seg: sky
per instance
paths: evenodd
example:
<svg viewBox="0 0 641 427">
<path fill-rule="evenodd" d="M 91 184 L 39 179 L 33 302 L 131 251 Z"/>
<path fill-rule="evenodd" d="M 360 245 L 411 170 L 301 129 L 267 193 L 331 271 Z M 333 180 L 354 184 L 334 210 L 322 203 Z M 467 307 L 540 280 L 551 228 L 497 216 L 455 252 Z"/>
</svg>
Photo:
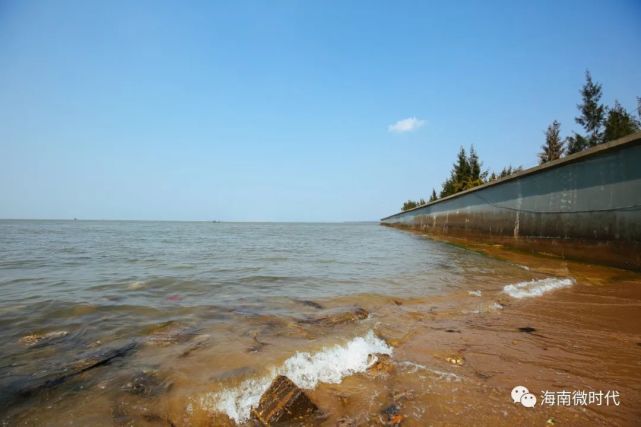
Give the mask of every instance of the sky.
<svg viewBox="0 0 641 427">
<path fill-rule="evenodd" d="M 641 93 L 641 7 L 640 1 L 397 1 L 232 1 L 0 1 L 0 218 L 270 221 L 348 221 L 377 220 L 398 211 L 403 201 L 428 196 L 448 175 L 460 147 L 474 145 L 486 169 L 498 170 L 507 165 L 534 166 L 547 124 L 559 119 L 563 136 L 577 129 L 574 119 L 586 68 L 603 87 L 605 104 L 617 100 L 632 112 Z"/>
</svg>

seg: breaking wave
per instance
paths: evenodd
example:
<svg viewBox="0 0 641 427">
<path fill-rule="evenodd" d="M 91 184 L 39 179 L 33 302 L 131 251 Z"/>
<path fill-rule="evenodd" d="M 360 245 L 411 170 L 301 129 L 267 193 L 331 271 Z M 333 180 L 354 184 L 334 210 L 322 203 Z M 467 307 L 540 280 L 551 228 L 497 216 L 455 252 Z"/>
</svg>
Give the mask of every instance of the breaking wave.
<svg viewBox="0 0 641 427">
<path fill-rule="evenodd" d="M 270 373 L 262 378 L 245 380 L 238 386 L 215 393 L 208 393 L 201 400 L 201 405 L 205 408 L 224 413 L 238 423 L 248 422 L 251 413 L 251 409 L 257 406 L 263 393 L 268 389 L 272 381 L 279 375 L 285 375 L 299 387 L 303 389 L 314 389 L 318 383 L 340 383 L 344 377 L 365 371 L 377 361 L 376 354 L 392 354 L 393 349 L 371 331 L 361 337 L 357 337 L 343 345 L 338 345 L 324 349 L 318 353 L 298 352 L 284 362 L 281 366 L 272 369 Z"/>
<path fill-rule="evenodd" d="M 503 291 L 512 297 L 517 299 L 540 296 L 556 289 L 568 287 L 574 285 L 574 280 L 570 278 L 560 279 L 562 278 L 545 278 L 547 279 L 534 280 L 527 282 L 523 282 L 507 285 L 503 289 Z"/>
</svg>

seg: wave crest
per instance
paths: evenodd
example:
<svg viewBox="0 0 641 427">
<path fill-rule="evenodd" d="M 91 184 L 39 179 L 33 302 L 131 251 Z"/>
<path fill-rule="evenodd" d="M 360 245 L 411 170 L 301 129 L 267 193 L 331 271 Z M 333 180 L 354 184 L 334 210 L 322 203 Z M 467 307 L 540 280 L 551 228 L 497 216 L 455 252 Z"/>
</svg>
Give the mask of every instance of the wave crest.
<svg viewBox="0 0 641 427">
<path fill-rule="evenodd" d="M 512 297 L 519 299 L 540 296 L 546 293 L 554 290 L 571 286 L 576 282 L 571 278 L 545 278 L 547 279 L 533 280 L 526 282 L 521 282 L 514 284 L 506 285 L 503 289 L 503 291 Z"/>
<path fill-rule="evenodd" d="M 261 378 L 245 380 L 238 386 L 215 393 L 208 393 L 201 400 L 201 405 L 205 408 L 224 413 L 238 423 L 248 422 L 251 413 L 251 409 L 257 406 L 263 393 L 268 389 L 273 379 L 280 375 L 285 375 L 299 387 L 303 389 L 314 389 L 318 383 L 340 383 L 344 377 L 365 371 L 377 361 L 376 354 L 392 354 L 393 349 L 371 331 L 361 337 L 357 337 L 343 345 L 335 345 L 313 354 L 306 352 L 298 352 L 287 360 L 279 367 L 273 368 L 269 374 Z"/>
</svg>

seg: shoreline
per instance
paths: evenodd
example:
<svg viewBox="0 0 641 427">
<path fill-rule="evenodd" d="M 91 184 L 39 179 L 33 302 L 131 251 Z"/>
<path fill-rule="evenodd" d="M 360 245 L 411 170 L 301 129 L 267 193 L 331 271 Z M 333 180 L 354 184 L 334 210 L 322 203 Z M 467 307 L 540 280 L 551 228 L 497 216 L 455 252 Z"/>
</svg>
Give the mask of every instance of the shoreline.
<svg viewBox="0 0 641 427">
<path fill-rule="evenodd" d="M 422 277 L 409 294 L 402 284 L 409 279 L 397 274 L 390 279 L 390 293 L 354 288 L 352 293 L 318 297 L 300 294 L 224 307 L 209 304 L 191 305 L 167 299 L 188 288 L 163 281 L 122 283 L 120 292 L 133 296 L 155 291 L 156 287 L 172 285 L 161 293 L 164 309 L 118 305 L 106 298 L 101 303 L 54 307 L 67 322 L 61 322 L 56 330 L 28 331 L 7 343 L 28 356 L 7 374 L 28 377 L 35 373 L 68 372 L 64 366 L 76 369 L 61 384 L 44 388 L 3 411 L 1 420 L 9 424 L 38 424 L 53 420 L 99 426 L 118 424 L 197 426 L 236 425 L 228 415 L 248 412 L 275 373 L 290 375 L 325 415 L 309 424 L 322 426 L 393 425 L 412 426 L 457 424 L 538 425 L 634 424 L 641 416 L 641 275 L 637 272 L 524 253 L 491 245 L 448 247 L 452 242 L 425 245 L 419 232 L 398 241 L 426 251 L 414 251 L 418 263 L 430 260 L 430 270 L 413 272 Z M 526 408 L 513 402 L 509 394 L 516 385 L 526 386 L 540 400 L 542 391 L 618 391 L 620 406 L 597 405 Z M 119 318 L 108 334 L 89 333 L 75 323 Z M 246 382 L 259 385 L 246 396 L 234 392 Z M 370 369 L 382 350 L 390 358 L 378 368 Z M 220 393 L 227 393 L 228 414 L 220 406 Z M 132 319 L 145 319 L 138 329 L 131 330 Z M 278 281 L 265 281 L 263 286 L 282 286 Z M 518 299 L 505 291 L 511 285 L 514 296 L 533 295 Z M 134 339 L 136 347 L 126 347 L 128 339 Z M 84 356 L 98 353 L 100 360 Z M 382 234 L 399 238 L 398 232 Z M 140 309 L 148 315 L 138 318 Z M 258 287 L 253 281 L 244 286 Z"/>
<path fill-rule="evenodd" d="M 340 384 L 321 383 L 314 389 L 304 391 L 325 412 L 325 417 L 313 425 L 392 425 L 385 421 L 384 410 L 395 404 L 406 426 L 463 424 L 472 425 L 483 419 L 485 424 L 510 425 L 573 425 L 602 424 L 633 425 L 641 416 L 641 369 L 641 274 L 624 270 L 522 254 L 517 254 L 506 262 L 515 262 L 542 277 L 572 277 L 575 282 L 572 286 L 555 290 L 533 298 L 516 299 L 496 288 L 476 290 L 463 289 L 441 295 L 403 299 L 379 295 L 357 295 L 318 301 L 324 305 L 341 307 L 359 305 L 370 312 L 369 324 L 377 336 L 393 347 L 390 368 L 381 374 L 366 372 L 344 377 Z M 523 407 L 510 401 L 510 392 L 516 385 L 524 385 L 541 400 L 544 391 L 617 391 L 620 396 L 620 405 L 550 406 Z M 206 411 L 201 415 L 219 425 L 235 425 L 218 414 Z"/>
</svg>

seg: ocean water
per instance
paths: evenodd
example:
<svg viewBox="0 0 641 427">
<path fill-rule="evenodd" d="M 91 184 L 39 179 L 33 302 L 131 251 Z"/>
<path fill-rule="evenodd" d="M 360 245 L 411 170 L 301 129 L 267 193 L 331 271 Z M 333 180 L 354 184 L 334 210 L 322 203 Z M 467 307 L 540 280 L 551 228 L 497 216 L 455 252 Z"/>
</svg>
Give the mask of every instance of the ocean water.
<svg viewBox="0 0 641 427">
<path fill-rule="evenodd" d="M 147 407 L 163 406 L 163 416 L 178 424 L 195 425 L 218 411 L 236 422 L 245 422 L 274 375 L 284 372 L 303 388 L 315 388 L 318 383 L 339 384 L 345 378 L 365 370 L 377 360 L 375 354 L 393 354 L 393 347 L 378 336 L 386 314 L 372 312 L 372 307 L 398 306 L 405 300 L 460 295 L 472 304 L 472 311 L 499 310 L 497 302 L 477 303 L 481 296 L 505 294 L 504 287 L 516 284 L 515 291 L 540 295 L 557 287 L 553 278 L 543 278 L 520 266 L 374 223 L 323 224 L 101 221 L 32 221 L 4 220 L 0 222 L 0 414 L 6 423 L 40 424 L 51 417 L 63 422 L 103 425 L 152 422 L 160 414 L 139 414 L 142 397 Z M 366 306 L 370 313 L 356 322 L 326 322 L 328 317 Z M 94 366 L 86 360 L 102 360 L 116 348 L 118 356 Z M 539 291 L 534 280 L 546 280 Z M 518 283 L 528 283 L 526 290 Z"/>
<path fill-rule="evenodd" d="M 445 287 L 457 287 L 468 276 L 488 277 L 504 264 L 483 259 L 471 252 L 370 223 L 340 224 L 314 224 L 104 221 L 6 221 L 0 221 L 0 283 L 2 295 L 1 307 L 31 306 L 35 312 L 52 305 L 94 304 L 104 306 L 136 306 L 156 309 L 164 307 L 214 305 L 229 306 L 249 304 L 269 310 L 269 300 L 280 297 L 301 298 L 320 298 L 359 293 L 378 293 L 394 295 L 421 295 L 438 292 Z"/>
</svg>

